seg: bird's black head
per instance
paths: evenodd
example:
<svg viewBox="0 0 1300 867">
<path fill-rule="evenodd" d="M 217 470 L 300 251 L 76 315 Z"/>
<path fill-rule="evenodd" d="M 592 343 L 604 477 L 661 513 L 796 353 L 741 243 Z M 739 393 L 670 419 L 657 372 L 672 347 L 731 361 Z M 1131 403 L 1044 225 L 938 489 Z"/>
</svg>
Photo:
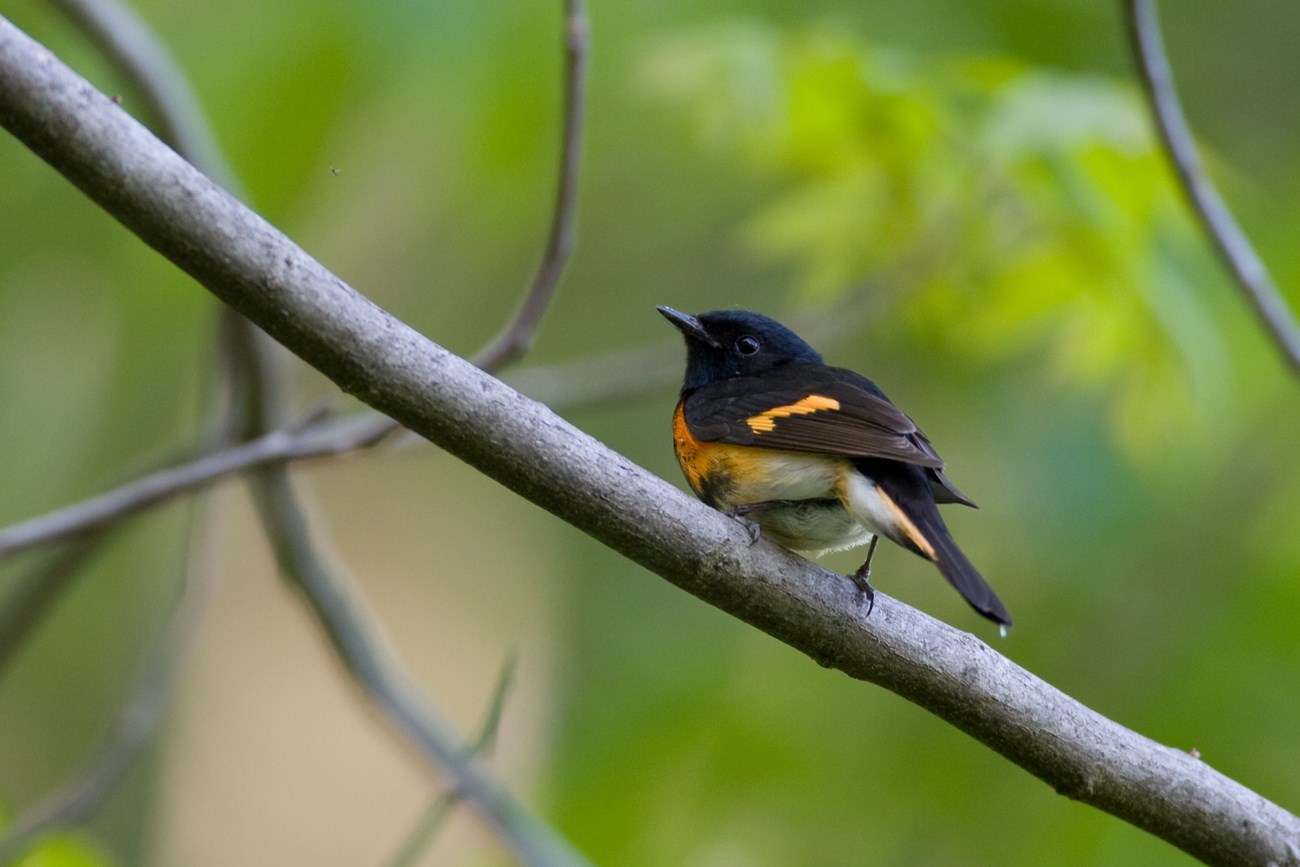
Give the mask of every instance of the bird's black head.
<svg viewBox="0 0 1300 867">
<path fill-rule="evenodd" d="M 712 382 L 743 375 L 752 375 L 793 362 L 821 363 L 822 357 L 799 337 L 780 323 L 766 316 L 743 310 L 720 310 L 692 316 L 661 305 L 657 310 L 685 335 L 687 350 L 687 366 L 683 390 L 690 391 Z"/>
</svg>

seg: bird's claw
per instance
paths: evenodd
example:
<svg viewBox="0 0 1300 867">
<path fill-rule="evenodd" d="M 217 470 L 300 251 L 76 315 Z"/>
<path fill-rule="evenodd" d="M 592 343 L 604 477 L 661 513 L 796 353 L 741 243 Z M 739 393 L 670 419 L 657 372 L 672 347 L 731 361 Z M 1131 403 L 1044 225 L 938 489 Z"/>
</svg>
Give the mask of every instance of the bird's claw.
<svg viewBox="0 0 1300 867">
<path fill-rule="evenodd" d="M 754 506 L 738 506 L 728 510 L 724 514 L 736 521 L 745 529 L 749 537 L 749 545 L 751 546 L 757 543 L 761 537 L 761 525 L 745 516 L 753 510 Z"/>
<path fill-rule="evenodd" d="M 869 582 L 872 562 L 879 537 L 873 536 L 870 543 L 865 561 L 849 578 L 858 590 L 858 601 L 860 606 L 865 599 L 867 605 L 866 617 L 869 617 L 874 608 L 874 590 Z"/>
<path fill-rule="evenodd" d="M 867 608 L 865 616 L 869 617 L 874 608 L 874 600 L 875 592 L 869 581 L 870 570 L 859 570 L 849 577 L 858 591 L 858 604 L 862 605 L 865 600 Z"/>
</svg>

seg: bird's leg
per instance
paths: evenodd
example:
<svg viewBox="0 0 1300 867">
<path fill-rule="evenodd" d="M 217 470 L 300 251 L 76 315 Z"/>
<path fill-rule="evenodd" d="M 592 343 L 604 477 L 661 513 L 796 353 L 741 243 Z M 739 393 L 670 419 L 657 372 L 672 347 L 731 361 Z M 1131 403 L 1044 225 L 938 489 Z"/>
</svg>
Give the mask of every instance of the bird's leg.
<svg viewBox="0 0 1300 867">
<path fill-rule="evenodd" d="M 740 505 L 726 510 L 724 514 L 740 523 L 749 536 L 751 546 L 761 538 L 761 527 L 757 522 L 750 519 L 746 516 L 761 506 L 761 503 Z"/>
<path fill-rule="evenodd" d="M 874 607 L 874 591 L 869 582 L 872 561 L 879 536 L 873 535 L 870 541 L 866 558 L 862 565 L 856 570 L 850 578 L 859 591 L 859 603 L 865 600 L 867 604 L 867 617 L 871 614 Z"/>
</svg>

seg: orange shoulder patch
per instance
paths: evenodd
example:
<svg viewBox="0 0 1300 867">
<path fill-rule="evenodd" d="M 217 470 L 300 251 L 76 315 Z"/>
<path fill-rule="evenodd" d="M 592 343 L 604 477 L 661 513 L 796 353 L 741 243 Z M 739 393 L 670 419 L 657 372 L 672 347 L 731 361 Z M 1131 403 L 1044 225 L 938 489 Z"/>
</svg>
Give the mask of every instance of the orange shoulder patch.
<svg viewBox="0 0 1300 867">
<path fill-rule="evenodd" d="M 775 430 L 776 419 L 798 415 L 803 415 L 826 410 L 834 411 L 840 409 L 840 402 L 832 398 L 816 394 L 812 394 L 792 404 L 772 408 L 746 419 L 746 423 L 752 432 L 756 434 Z"/>
</svg>

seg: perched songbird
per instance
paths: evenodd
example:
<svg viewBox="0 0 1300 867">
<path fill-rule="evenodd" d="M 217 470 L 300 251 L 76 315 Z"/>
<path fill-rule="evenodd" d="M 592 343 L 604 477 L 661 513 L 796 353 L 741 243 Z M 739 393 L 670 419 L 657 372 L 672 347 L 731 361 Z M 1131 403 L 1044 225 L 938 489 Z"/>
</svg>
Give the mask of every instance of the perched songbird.
<svg viewBox="0 0 1300 867">
<path fill-rule="evenodd" d="M 662 306 L 657 309 L 684 334 L 687 348 L 686 372 L 674 419 L 674 450 L 690 487 L 708 505 L 757 524 L 764 536 L 790 549 L 816 555 L 869 543 L 867 558 L 852 580 L 870 597 L 869 573 L 877 537 L 881 535 L 931 561 L 976 611 L 1004 627 L 1012 622 L 1004 606 L 952 538 L 936 506 L 940 503 L 975 505 L 952 485 L 943 472 L 944 464 L 924 433 L 869 380 L 850 370 L 825 365 L 820 354 L 783 325 L 768 317 L 742 310 L 716 311 L 693 316 Z"/>
</svg>

